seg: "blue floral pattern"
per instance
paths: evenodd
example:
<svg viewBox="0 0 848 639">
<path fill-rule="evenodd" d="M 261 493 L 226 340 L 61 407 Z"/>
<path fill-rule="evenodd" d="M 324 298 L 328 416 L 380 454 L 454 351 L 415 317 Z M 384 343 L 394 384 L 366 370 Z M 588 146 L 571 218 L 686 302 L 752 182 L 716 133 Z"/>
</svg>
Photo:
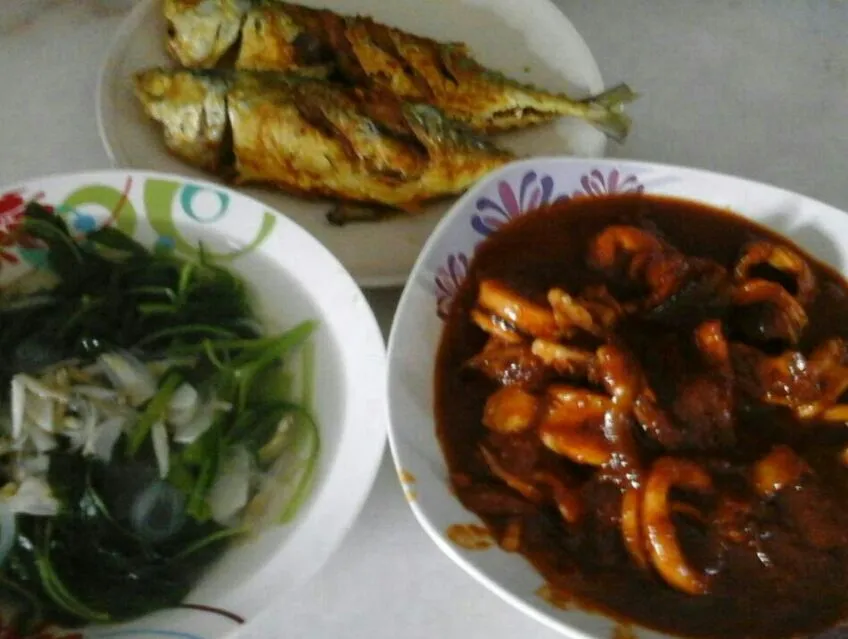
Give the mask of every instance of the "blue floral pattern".
<svg viewBox="0 0 848 639">
<path fill-rule="evenodd" d="M 451 305 L 470 269 L 470 261 L 468 256 L 479 242 L 484 240 L 513 219 L 538 208 L 580 197 L 596 197 L 613 194 L 641 193 L 646 189 L 636 175 L 623 173 L 619 168 L 604 170 L 595 168 L 576 177 L 572 175 L 556 176 L 541 174 L 534 170 L 525 171 L 517 180 L 501 179 L 494 186 L 494 193 L 487 193 L 477 198 L 470 219 L 471 227 L 478 237 L 466 252 L 455 251 L 448 254 L 443 265 L 437 269 L 434 279 L 437 314 L 442 320 L 446 319 Z"/>
</svg>

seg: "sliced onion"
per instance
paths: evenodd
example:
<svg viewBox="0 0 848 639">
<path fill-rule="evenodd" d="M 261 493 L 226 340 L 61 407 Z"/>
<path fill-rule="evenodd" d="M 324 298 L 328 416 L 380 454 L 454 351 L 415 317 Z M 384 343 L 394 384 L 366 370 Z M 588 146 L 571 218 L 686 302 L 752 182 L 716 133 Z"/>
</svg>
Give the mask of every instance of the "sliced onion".
<svg viewBox="0 0 848 639">
<path fill-rule="evenodd" d="M 196 389 L 191 385 L 187 383 L 182 383 L 176 390 L 172 396 L 168 406 L 168 422 L 177 427 L 187 425 L 196 414 L 199 404 L 199 395 Z"/>
<path fill-rule="evenodd" d="M 14 514 L 27 514 L 35 516 L 55 516 L 59 510 L 59 502 L 54 498 L 47 482 L 39 478 L 33 477 L 27 477 L 20 485 L 16 493 L 7 502 L 7 506 Z"/>
<path fill-rule="evenodd" d="M 224 463 L 207 497 L 207 502 L 210 507 L 213 519 L 224 526 L 248 503 L 251 473 L 251 460 L 250 455 L 244 447 L 239 446 L 234 448 Z"/>
<path fill-rule="evenodd" d="M 71 391 L 75 394 L 87 398 L 110 402 L 118 402 L 119 398 L 119 394 L 114 390 L 92 385 L 76 385 L 71 388 Z"/>
<path fill-rule="evenodd" d="M 169 471 L 169 449 L 167 429 L 162 421 L 157 421 L 152 427 L 151 434 L 155 457 L 157 462 L 160 478 L 165 480 Z"/>
<path fill-rule="evenodd" d="M 154 396 L 157 390 L 157 383 L 155 377 L 142 362 L 130 354 L 125 352 L 103 353 L 98 360 L 103 366 L 104 372 L 114 387 L 127 395 L 132 406 L 139 406 Z"/>
<path fill-rule="evenodd" d="M 114 448 L 123 431 L 123 429 L 127 421 L 125 417 L 112 417 L 103 422 L 97 427 L 95 436 L 91 446 L 91 453 L 94 457 L 107 463 L 111 461 Z"/>
<path fill-rule="evenodd" d="M 23 458 L 18 465 L 17 471 L 20 476 L 18 479 L 22 481 L 26 476 L 45 476 L 49 470 L 50 459 L 48 454 L 40 454 Z"/>
<path fill-rule="evenodd" d="M 291 438 L 279 456 L 265 473 L 259 478 L 259 489 L 247 507 L 245 519 L 248 524 L 262 529 L 273 522 L 286 522 L 294 515 L 312 478 L 319 447 L 319 435 L 314 422 L 305 415 L 303 419 L 295 420 L 295 428 L 290 432 Z"/>
<path fill-rule="evenodd" d="M 181 529 L 186 519 L 184 494 L 166 481 L 155 481 L 143 490 L 132 504 L 130 512 L 130 520 L 133 528 L 138 535 L 146 540 L 155 542 L 164 540 L 177 533 Z"/>
<path fill-rule="evenodd" d="M 82 427 L 72 429 L 68 429 L 63 432 L 63 435 L 70 445 L 69 451 L 75 453 L 80 451 L 86 444 L 85 434 Z"/>
<path fill-rule="evenodd" d="M 206 402 L 199 407 L 190 422 L 180 426 L 175 425 L 173 438 L 175 442 L 183 444 L 191 444 L 210 428 L 214 422 L 215 418 L 215 405 L 211 402 Z"/>
<path fill-rule="evenodd" d="M 54 432 L 55 401 L 36 395 L 31 395 L 26 398 L 25 407 L 25 415 L 30 421 L 43 430 L 47 432 Z"/>
<path fill-rule="evenodd" d="M 4 303 L 8 303 L 22 299 L 26 299 L 35 295 L 44 293 L 48 293 L 58 285 L 61 281 L 58 275 L 50 269 L 31 269 L 4 286 L 2 295 L 0 298 Z"/>
<path fill-rule="evenodd" d="M 51 388 L 37 379 L 25 374 L 19 374 L 14 377 L 21 380 L 26 390 L 44 399 L 51 399 L 65 404 L 71 400 L 68 394 Z"/>
<path fill-rule="evenodd" d="M 0 567 L 4 563 L 7 556 L 14 545 L 16 540 L 16 520 L 15 515 L 7 503 L 0 502 Z"/>
<path fill-rule="evenodd" d="M 26 428 L 28 437 L 39 453 L 44 453 L 55 449 L 58 445 L 55 437 L 51 434 L 35 426 L 34 424 L 28 423 Z"/>
<path fill-rule="evenodd" d="M 294 413 L 288 413 L 281 418 L 275 430 L 274 434 L 266 444 L 259 450 L 258 455 L 260 463 L 266 463 L 277 459 L 282 453 L 290 441 L 293 427 L 296 418 Z"/>
<path fill-rule="evenodd" d="M 16 375 L 11 382 L 11 417 L 12 415 L 11 433 L 12 439 L 16 441 L 20 439 L 23 433 L 26 398 L 26 391 L 23 380 L 20 376 Z"/>
</svg>

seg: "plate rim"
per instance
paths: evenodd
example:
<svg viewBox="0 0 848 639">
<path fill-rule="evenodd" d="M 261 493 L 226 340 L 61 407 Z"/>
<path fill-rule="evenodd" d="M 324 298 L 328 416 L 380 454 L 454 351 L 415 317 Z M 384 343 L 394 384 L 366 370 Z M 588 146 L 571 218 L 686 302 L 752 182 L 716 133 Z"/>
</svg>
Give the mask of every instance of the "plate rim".
<svg viewBox="0 0 848 639">
<path fill-rule="evenodd" d="M 135 168 L 119 157 L 107 132 L 106 116 L 107 106 L 106 88 L 120 60 L 124 44 L 132 35 L 146 16 L 161 0 L 140 0 L 120 24 L 108 47 L 98 71 L 94 97 L 96 126 L 101 145 L 108 158 L 112 168 L 123 170 L 147 170 Z M 589 79 L 589 83 L 595 83 L 599 87 L 604 87 L 604 80 L 597 61 L 588 44 L 566 13 L 552 0 L 522 0 L 528 5 L 532 2 L 540 6 L 546 6 L 559 14 L 562 24 L 560 28 L 565 30 L 574 47 L 578 48 L 585 59 L 584 70 Z M 414 269 L 415 259 L 407 269 L 388 269 L 382 274 L 359 276 L 343 264 L 359 287 L 372 289 L 393 288 L 403 288 Z M 603 139 L 593 157 L 604 158 L 609 147 L 609 140 Z M 417 250 L 416 259 L 434 230 L 430 230 Z M 453 197 L 452 208 L 461 197 L 476 185 L 472 184 L 465 192 Z M 277 212 L 281 212 L 274 206 L 267 206 Z M 434 225 L 434 229 L 441 220 L 440 218 Z M 333 0 L 324 0 L 330 5 Z M 486 4 L 488 0 L 481 0 Z"/>
</svg>

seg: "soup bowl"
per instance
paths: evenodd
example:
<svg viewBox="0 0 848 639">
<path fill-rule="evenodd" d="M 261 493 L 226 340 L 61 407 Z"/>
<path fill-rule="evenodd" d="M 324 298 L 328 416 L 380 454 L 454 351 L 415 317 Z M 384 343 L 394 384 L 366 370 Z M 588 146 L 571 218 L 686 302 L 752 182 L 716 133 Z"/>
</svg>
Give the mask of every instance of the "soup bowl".
<svg viewBox="0 0 848 639">
<path fill-rule="evenodd" d="M 216 639 L 233 634 L 280 596 L 301 585 L 325 563 L 350 529 L 371 488 L 385 444 L 384 391 L 385 348 L 383 338 L 366 298 L 342 265 L 314 238 L 283 215 L 231 189 L 176 175 L 134 171 L 105 171 L 38 178 L 0 189 L 0 287 L 6 286 L 25 273 L 46 266 L 46 252 L 37 243 L 18 241 L 17 231 L 24 221 L 24 203 L 32 200 L 51 207 L 79 237 L 108 223 L 149 248 L 187 258 L 197 257 L 199 250 L 244 280 L 257 318 L 268 330 L 283 331 L 306 319 L 318 321 L 312 337 L 314 369 L 304 384 L 312 383 L 312 410 L 318 428 L 320 446 L 308 494 L 291 520 L 263 528 L 257 534 L 232 542 L 208 568 L 180 607 L 159 611 L 125 624 L 84 628 L 71 636 L 98 639 L 131 637 L 145 639 Z"/>
<path fill-rule="evenodd" d="M 444 217 L 425 244 L 403 292 L 389 339 L 388 383 L 389 441 L 398 475 L 415 517 L 436 545 L 466 572 L 518 610 L 571 637 L 611 637 L 622 624 L 611 617 L 586 609 L 552 593 L 541 574 L 522 555 L 505 551 L 489 536 L 482 520 L 463 506 L 455 495 L 436 427 L 435 399 L 437 355 L 450 308 L 473 264 L 477 247 L 509 222 L 545 205 L 577 199 L 628 193 L 675 197 L 731 211 L 787 237 L 819 260 L 844 275 L 848 259 L 848 217 L 843 212 L 805 196 L 762 183 L 701 170 L 624 160 L 551 157 L 516 162 L 489 175 L 463 196 Z M 647 629 L 631 629 L 641 637 L 659 637 L 663 634 Z M 507 259 L 522 260 L 519 251 Z"/>
</svg>

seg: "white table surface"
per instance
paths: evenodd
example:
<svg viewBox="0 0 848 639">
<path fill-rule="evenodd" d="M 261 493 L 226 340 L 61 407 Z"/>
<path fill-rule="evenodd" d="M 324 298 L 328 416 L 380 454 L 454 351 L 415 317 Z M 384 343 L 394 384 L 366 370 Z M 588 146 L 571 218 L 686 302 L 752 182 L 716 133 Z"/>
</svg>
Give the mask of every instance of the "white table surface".
<svg viewBox="0 0 848 639">
<path fill-rule="evenodd" d="M 624 79 L 645 96 L 631 109 L 636 128 L 625 146 L 610 148 L 610 155 L 698 166 L 772 182 L 848 210 L 848 109 L 848 49 L 845 45 L 848 3 L 833 0 L 556 0 L 588 42 L 608 84 Z M 243 630 L 242 636 L 261 638 L 477 639 L 551 638 L 559 636 L 505 605 L 458 569 L 428 540 L 408 509 L 386 455 L 371 496 L 359 520 L 338 553 L 309 585 L 289 595 Z M 13 4 L 33 10 L 31 18 L 9 29 L 0 24 L 0 184 L 48 173 L 109 167 L 95 128 L 94 99 L 97 72 L 115 29 L 129 0 L 0 0 L 0 12 Z M 398 291 L 376 291 L 368 294 L 384 330 L 388 330 Z"/>
</svg>

